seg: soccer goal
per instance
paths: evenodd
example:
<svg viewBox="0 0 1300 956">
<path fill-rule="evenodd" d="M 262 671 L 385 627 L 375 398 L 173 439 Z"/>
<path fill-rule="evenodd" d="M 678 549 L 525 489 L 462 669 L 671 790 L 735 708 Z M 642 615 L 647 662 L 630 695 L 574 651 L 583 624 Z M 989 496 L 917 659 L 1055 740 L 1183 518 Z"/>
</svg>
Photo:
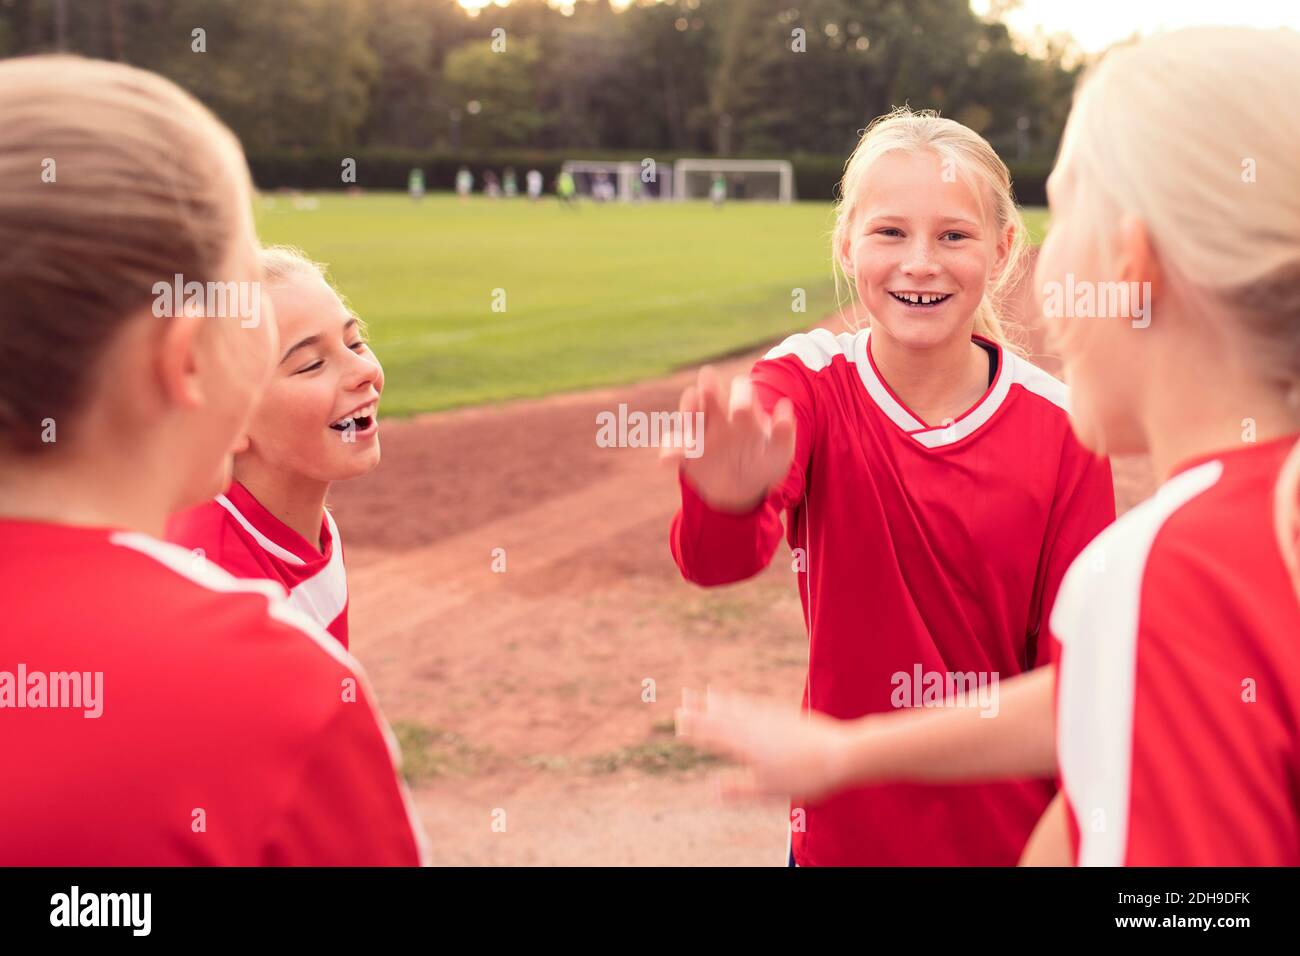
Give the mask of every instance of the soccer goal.
<svg viewBox="0 0 1300 956">
<path fill-rule="evenodd" d="M 648 167 L 644 162 L 575 160 L 562 163 L 562 170 L 572 175 L 578 195 L 605 201 L 631 201 L 639 199 L 671 199 L 674 184 L 671 164 L 663 163 Z M 651 171 L 647 178 L 646 169 Z"/>
<path fill-rule="evenodd" d="M 794 199 L 793 165 L 787 160 L 718 159 L 682 159 L 675 162 L 673 168 L 674 180 L 673 195 L 677 200 L 711 198 L 722 198 L 713 190 L 725 188 L 725 199 L 761 200 L 788 203 Z"/>
</svg>

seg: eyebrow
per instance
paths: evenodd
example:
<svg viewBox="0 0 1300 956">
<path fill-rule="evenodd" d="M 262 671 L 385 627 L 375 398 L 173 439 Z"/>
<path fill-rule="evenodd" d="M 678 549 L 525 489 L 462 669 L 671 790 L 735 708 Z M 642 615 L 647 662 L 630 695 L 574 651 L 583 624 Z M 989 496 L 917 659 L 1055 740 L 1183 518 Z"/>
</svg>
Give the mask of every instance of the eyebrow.
<svg viewBox="0 0 1300 956">
<path fill-rule="evenodd" d="M 947 224 L 957 224 L 979 229 L 979 224 L 973 221 L 958 217 L 942 217 L 939 222 Z M 867 217 L 868 221 L 873 222 L 892 222 L 905 223 L 908 221 L 905 217 L 890 215 L 883 215 L 879 216 L 871 216 Z"/>
<path fill-rule="evenodd" d="M 279 364 L 283 364 L 297 351 L 303 348 L 309 347 L 318 344 L 321 338 L 320 334 L 314 334 L 299 341 L 289 348 L 284 354 Z M 345 334 L 358 324 L 358 317 L 354 315 L 344 324 L 342 331 Z"/>
</svg>

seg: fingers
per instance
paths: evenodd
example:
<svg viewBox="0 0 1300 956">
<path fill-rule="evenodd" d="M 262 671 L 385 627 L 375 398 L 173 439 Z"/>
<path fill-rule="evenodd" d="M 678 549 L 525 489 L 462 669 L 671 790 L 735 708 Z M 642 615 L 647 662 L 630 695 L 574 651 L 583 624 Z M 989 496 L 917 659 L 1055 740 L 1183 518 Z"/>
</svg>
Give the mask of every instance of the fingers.
<svg viewBox="0 0 1300 956">
<path fill-rule="evenodd" d="M 713 367 L 705 365 L 700 369 L 697 379 L 697 410 L 704 412 L 706 428 L 713 422 L 725 421 L 727 416 L 726 410 L 722 403 L 721 394 L 716 372 Z"/>
<path fill-rule="evenodd" d="M 679 400 L 678 412 L 683 426 L 698 444 L 702 438 L 699 429 L 695 429 L 689 418 L 701 410 L 700 390 L 697 385 L 690 385 L 684 389 Z M 659 445 L 659 461 L 663 466 L 679 467 L 686 458 L 687 447 L 681 430 L 673 429 Z"/>
<path fill-rule="evenodd" d="M 659 460 L 660 464 L 666 467 L 678 468 L 685 460 L 685 448 L 679 447 L 679 443 L 673 442 L 665 442 L 660 445 L 659 452 Z"/>
<path fill-rule="evenodd" d="M 754 396 L 752 382 L 747 376 L 738 376 L 732 380 L 728 408 L 728 417 L 733 419 L 752 410 L 754 402 Z"/>
<path fill-rule="evenodd" d="M 704 698 L 694 691 L 683 689 L 683 701 L 675 716 L 678 736 L 691 741 L 693 745 L 742 761 L 751 761 L 754 755 L 753 729 L 750 722 L 751 710 L 743 700 L 709 690 Z"/>
<path fill-rule="evenodd" d="M 765 730 L 776 711 L 771 705 L 744 696 L 716 692 L 710 687 L 704 696 L 691 689 L 683 689 L 682 705 L 675 713 L 678 736 L 687 739 L 692 745 L 735 760 L 738 765 L 722 768 L 710 777 L 710 785 L 714 798 L 720 802 L 750 801 L 789 795 L 775 781 L 783 778 L 779 772 L 773 777 L 773 757 L 763 755 Z M 782 712 L 782 723 L 789 723 L 791 716 Z"/>
<path fill-rule="evenodd" d="M 698 716 L 699 706 L 698 693 L 690 688 L 683 687 L 681 704 L 674 712 L 676 736 L 685 738 L 691 736 L 694 728 L 693 720 Z"/>
<path fill-rule="evenodd" d="M 683 391 L 679 401 L 679 411 L 683 416 L 688 415 L 700 410 L 699 391 L 697 386 L 692 385 L 686 387 Z"/>
<path fill-rule="evenodd" d="M 694 399 L 697 405 L 691 411 L 704 410 L 706 426 L 712 422 L 725 421 L 741 425 L 764 420 L 761 409 L 754 400 L 754 391 L 752 382 L 748 376 L 738 376 L 732 380 L 724 405 L 723 393 L 716 371 L 711 365 L 700 368 Z"/>
</svg>

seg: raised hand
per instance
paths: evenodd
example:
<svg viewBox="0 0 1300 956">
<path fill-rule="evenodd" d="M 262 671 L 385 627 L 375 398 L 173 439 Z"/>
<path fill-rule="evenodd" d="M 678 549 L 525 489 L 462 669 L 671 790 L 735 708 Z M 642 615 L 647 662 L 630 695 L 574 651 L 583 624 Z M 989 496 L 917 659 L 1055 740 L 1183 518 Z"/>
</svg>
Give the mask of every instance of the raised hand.
<svg viewBox="0 0 1300 956">
<path fill-rule="evenodd" d="M 745 375 L 732 381 L 729 398 L 725 401 L 715 371 L 707 365 L 700 371 L 696 385 L 685 388 L 678 408 L 684 417 L 703 412 L 703 431 L 696 436 L 699 454 L 691 458 L 681 447 L 663 447 L 660 458 L 678 464 L 686 478 L 707 504 L 718 510 L 741 513 L 752 510 L 789 471 L 795 448 L 795 420 L 792 402 L 784 398 L 777 403 L 770 417 L 754 399 L 753 385 Z"/>
</svg>

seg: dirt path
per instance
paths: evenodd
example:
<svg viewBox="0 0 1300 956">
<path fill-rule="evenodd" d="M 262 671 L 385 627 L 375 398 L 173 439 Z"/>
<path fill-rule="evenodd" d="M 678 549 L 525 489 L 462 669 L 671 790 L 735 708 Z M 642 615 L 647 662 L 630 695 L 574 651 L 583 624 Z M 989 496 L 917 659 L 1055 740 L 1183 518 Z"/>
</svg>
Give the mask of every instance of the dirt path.
<svg viewBox="0 0 1300 956">
<path fill-rule="evenodd" d="M 667 550 L 667 527 L 678 501 L 674 476 L 659 466 L 655 450 L 597 448 L 596 415 L 626 402 L 631 410 L 673 409 L 693 371 L 634 385 L 383 423 L 384 465 L 366 480 L 336 487 L 331 502 L 348 546 L 353 649 L 364 662 L 404 746 L 421 814 L 443 864 L 668 864 L 779 865 L 785 861 L 785 806 L 718 809 L 707 792 L 708 761 L 672 738 L 672 713 L 683 685 L 699 687 L 711 681 L 798 702 L 806 663 L 806 636 L 785 545 L 769 569 L 752 582 L 706 591 L 682 582 Z M 1151 484 L 1144 462 L 1125 462 L 1116 468 L 1123 508 L 1142 497 Z M 718 364 L 723 377 L 746 372 L 763 350 Z"/>
</svg>

